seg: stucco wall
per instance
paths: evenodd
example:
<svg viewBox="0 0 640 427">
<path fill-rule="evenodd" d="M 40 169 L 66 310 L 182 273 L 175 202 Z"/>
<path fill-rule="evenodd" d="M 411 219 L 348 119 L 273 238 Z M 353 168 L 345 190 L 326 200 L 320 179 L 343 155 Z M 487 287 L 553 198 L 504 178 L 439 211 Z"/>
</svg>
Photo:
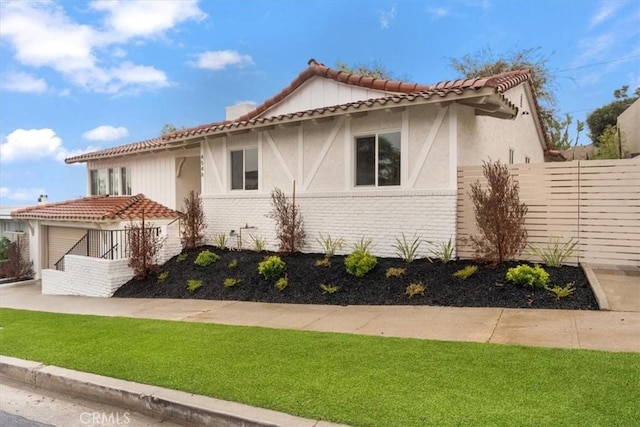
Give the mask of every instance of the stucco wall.
<svg viewBox="0 0 640 427">
<path fill-rule="evenodd" d="M 631 154 L 636 153 L 640 153 L 640 100 L 636 100 L 633 104 L 626 109 L 617 119 L 617 125 L 622 135 L 623 145 L 624 149 Z"/>
<path fill-rule="evenodd" d="M 65 260 L 65 271 L 61 271 L 46 269 L 42 270 L 42 293 L 48 295 L 77 295 L 97 297 L 110 297 L 118 288 L 131 279 L 133 274 L 131 268 L 127 266 L 128 260 L 110 260 L 72 255 L 66 255 Z"/>
<path fill-rule="evenodd" d="M 308 237 L 304 252 L 321 252 L 321 246 L 315 241 L 321 232 L 325 237 L 328 233 L 334 238 L 344 238 L 346 243 L 341 253 L 349 253 L 352 245 L 362 238 L 373 240 L 372 253 L 381 256 L 396 256 L 392 246 L 403 232 L 409 237 L 416 234 L 425 240 L 433 242 L 446 242 L 451 238 L 455 242 L 456 224 L 456 190 L 428 191 L 391 193 L 387 192 L 325 193 L 298 195 L 296 200 L 300 207 Z M 203 195 L 203 204 L 207 217 L 207 234 L 238 232 L 247 224 L 252 229 L 242 229 L 243 247 L 251 248 L 250 234 L 266 238 L 269 249 L 278 249 L 275 234 L 275 222 L 266 216 L 272 210 L 269 195 L 255 195 L 225 196 Z M 429 254 L 428 246 L 424 245 L 419 249 L 422 256 Z M 235 240 L 230 240 L 230 246 L 235 247 Z M 291 188 L 285 188 L 287 195 L 291 193 Z"/>
</svg>

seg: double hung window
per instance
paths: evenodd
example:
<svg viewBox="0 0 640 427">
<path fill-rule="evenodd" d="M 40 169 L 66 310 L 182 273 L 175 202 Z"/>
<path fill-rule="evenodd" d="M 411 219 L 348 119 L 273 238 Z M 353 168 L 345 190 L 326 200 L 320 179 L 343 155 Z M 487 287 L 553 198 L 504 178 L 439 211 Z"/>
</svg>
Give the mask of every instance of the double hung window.
<svg viewBox="0 0 640 427">
<path fill-rule="evenodd" d="M 356 166 L 355 186 L 374 186 L 378 187 L 387 186 L 399 186 L 401 182 L 400 178 L 401 158 L 401 132 L 390 132 L 364 136 L 360 136 L 355 138 Z"/>
<path fill-rule="evenodd" d="M 246 148 L 248 149 L 236 150 L 230 151 L 231 175 L 231 190 L 258 190 L 258 148 Z"/>
</svg>

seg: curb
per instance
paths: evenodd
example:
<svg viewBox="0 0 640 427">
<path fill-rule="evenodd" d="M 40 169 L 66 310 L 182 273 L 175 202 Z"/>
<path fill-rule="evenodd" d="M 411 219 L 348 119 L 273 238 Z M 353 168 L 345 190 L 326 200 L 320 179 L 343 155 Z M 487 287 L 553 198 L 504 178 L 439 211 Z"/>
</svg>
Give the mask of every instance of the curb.
<svg viewBox="0 0 640 427">
<path fill-rule="evenodd" d="M 142 414 L 196 426 L 288 427 L 336 427 L 345 425 L 302 418 L 284 413 L 204 396 L 87 373 L 38 363 L 31 361 L 0 355 L 0 375 L 21 382 L 38 387 L 68 394 L 131 410 Z"/>
<path fill-rule="evenodd" d="M 580 263 L 581 266 L 589 282 L 599 306 L 601 311 L 611 311 L 609 303 L 605 293 L 599 281 L 590 264 L 586 263 Z"/>
<path fill-rule="evenodd" d="M 33 284 L 39 281 L 41 279 L 27 279 L 29 280 L 14 281 L 0 284 L 0 289 L 12 288 L 14 287 Z"/>
</svg>

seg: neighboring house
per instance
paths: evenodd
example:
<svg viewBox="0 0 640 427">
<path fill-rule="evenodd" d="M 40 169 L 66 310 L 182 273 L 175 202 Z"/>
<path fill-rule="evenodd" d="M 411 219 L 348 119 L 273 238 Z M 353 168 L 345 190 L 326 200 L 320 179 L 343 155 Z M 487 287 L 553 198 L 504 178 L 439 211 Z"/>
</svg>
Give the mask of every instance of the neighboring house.
<svg viewBox="0 0 640 427">
<path fill-rule="evenodd" d="M 16 210 L 11 213 L 12 217 L 23 222 L 29 237 L 29 246 L 36 276 L 40 278 L 43 271 L 52 270 L 65 271 L 67 266 L 67 255 L 75 255 L 104 261 L 111 260 L 125 261 L 119 264 L 125 275 L 132 276 L 126 266 L 128 254 L 128 240 L 126 228 L 131 222 L 140 222 L 144 216 L 147 225 L 157 227 L 156 232 L 162 235 L 174 235 L 166 244 L 164 258 L 168 258 L 180 250 L 178 237 L 176 232 L 179 213 L 147 198 L 141 194 L 131 196 L 91 196 L 79 199 L 55 203 L 44 203 Z M 95 267 L 90 261 L 84 269 L 89 271 Z M 43 291 L 51 285 L 43 279 Z M 64 284 L 64 276 L 58 276 Z M 175 229 L 168 230 L 175 223 Z"/>
<path fill-rule="evenodd" d="M 11 216 L 12 211 L 23 208 L 25 206 L 0 206 L 0 239 L 5 238 L 13 242 L 17 239 L 17 237 L 23 234 L 25 230 L 25 226 L 24 222 Z"/>
<path fill-rule="evenodd" d="M 578 160 L 591 160 L 595 159 L 595 146 L 593 143 L 586 145 L 578 145 L 568 149 L 562 151 L 563 156 L 569 161 Z"/>
<path fill-rule="evenodd" d="M 617 127 L 622 138 L 623 147 L 626 152 L 628 152 L 628 157 L 635 157 L 640 156 L 640 97 L 622 113 L 617 117 Z"/>
</svg>

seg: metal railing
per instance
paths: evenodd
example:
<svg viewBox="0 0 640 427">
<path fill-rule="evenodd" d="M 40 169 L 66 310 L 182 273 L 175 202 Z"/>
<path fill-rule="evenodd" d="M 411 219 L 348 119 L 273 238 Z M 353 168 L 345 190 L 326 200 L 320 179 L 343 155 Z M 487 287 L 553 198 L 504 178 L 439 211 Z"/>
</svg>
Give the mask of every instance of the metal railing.
<svg viewBox="0 0 640 427">
<path fill-rule="evenodd" d="M 87 233 L 77 242 L 54 264 L 56 270 L 64 271 L 64 259 L 67 254 L 76 255 L 113 260 L 121 259 L 125 259 L 129 257 L 129 229 L 121 229 L 119 230 L 87 230 Z M 157 237 L 161 232 L 159 226 L 147 229 Z"/>
</svg>

